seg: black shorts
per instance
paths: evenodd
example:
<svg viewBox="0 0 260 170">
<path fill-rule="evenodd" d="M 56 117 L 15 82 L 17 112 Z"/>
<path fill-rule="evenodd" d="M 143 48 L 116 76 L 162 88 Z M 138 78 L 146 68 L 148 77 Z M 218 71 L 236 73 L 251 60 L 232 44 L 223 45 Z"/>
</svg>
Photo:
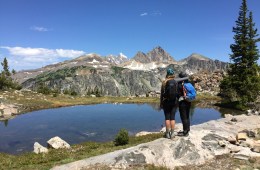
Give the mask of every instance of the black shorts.
<svg viewBox="0 0 260 170">
<path fill-rule="evenodd" d="M 171 102 L 165 102 L 163 105 L 164 114 L 165 116 L 165 120 L 175 120 L 175 114 L 178 107 L 179 106 L 175 103 Z"/>
</svg>

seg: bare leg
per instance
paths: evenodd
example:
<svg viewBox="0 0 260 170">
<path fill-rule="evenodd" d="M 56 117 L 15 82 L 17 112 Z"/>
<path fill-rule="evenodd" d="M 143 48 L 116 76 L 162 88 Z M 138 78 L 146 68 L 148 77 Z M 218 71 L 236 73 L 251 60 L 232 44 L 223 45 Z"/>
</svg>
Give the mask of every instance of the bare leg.
<svg viewBox="0 0 260 170">
<path fill-rule="evenodd" d="M 171 120 L 170 123 L 170 127 L 171 125 L 170 129 L 174 130 L 175 126 L 175 120 Z"/>
<path fill-rule="evenodd" d="M 171 128 L 171 121 L 169 120 L 165 120 L 166 130 L 170 130 Z"/>
</svg>

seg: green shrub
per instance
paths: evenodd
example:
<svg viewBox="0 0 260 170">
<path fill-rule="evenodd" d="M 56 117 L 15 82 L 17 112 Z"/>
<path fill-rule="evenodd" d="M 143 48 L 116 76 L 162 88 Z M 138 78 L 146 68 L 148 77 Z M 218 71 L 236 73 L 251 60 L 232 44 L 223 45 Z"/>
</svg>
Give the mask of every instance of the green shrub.
<svg viewBox="0 0 260 170">
<path fill-rule="evenodd" d="M 42 83 L 40 83 L 37 90 L 38 93 L 46 94 L 46 95 L 51 93 L 51 89 L 49 87 Z"/>
<path fill-rule="evenodd" d="M 75 96 L 77 95 L 77 92 L 75 91 L 71 91 L 70 95 Z"/>
<path fill-rule="evenodd" d="M 116 135 L 114 142 L 115 146 L 125 145 L 129 143 L 129 138 L 128 131 L 125 129 L 120 129 L 119 133 Z"/>
<path fill-rule="evenodd" d="M 70 91 L 67 89 L 66 88 L 63 92 L 63 94 L 70 94 Z"/>
<path fill-rule="evenodd" d="M 57 97 L 58 95 L 58 93 L 53 93 L 53 97 Z"/>
</svg>

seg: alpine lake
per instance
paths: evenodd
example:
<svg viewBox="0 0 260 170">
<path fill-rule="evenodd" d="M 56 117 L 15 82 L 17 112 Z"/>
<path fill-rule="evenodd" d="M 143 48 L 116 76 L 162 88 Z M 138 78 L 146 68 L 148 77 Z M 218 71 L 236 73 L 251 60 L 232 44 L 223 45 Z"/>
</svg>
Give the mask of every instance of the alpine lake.
<svg viewBox="0 0 260 170">
<path fill-rule="evenodd" d="M 60 137 L 71 145 L 89 141 L 101 142 L 108 141 L 113 141 L 120 129 L 125 128 L 129 133 L 129 135 L 134 135 L 141 131 L 160 131 L 164 125 L 164 115 L 163 110 L 158 110 L 159 107 L 157 103 L 133 104 L 123 104 L 117 103 L 112 104 L 104 103 L 105 104 L 86 105 L 82 105 L 35 111 L 20 115 L 12 119 L 4 121 L 0 121 L 0 132 L 1 136 L 0 141 L 0 152 L 12 154 L 19 154 L 33 151 L 34 142 L 39 142 L 42 146 L 47 146 L 47 141 L 51 138 L 56 136 Z M 225 113 L 234 114 L 239 114 L 238 111 L 220 108 L 210 104 L 210 100 L 193 105 L 190 112 L 191 124 L 192 125 L 200 124 L 212 120 L 220 119 Z M 179 112 L 177 110 L 176 117 L 176 123 L 181 123 Z"/>
</svg>

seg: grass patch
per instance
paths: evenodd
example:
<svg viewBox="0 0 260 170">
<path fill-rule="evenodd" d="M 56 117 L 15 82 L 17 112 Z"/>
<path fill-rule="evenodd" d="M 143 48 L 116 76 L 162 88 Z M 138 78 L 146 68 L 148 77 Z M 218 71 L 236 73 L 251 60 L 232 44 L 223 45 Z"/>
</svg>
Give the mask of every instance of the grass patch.
<svg viewBox="0 0 260 170">
<path fill-rule="evenodd" d="M 209 93 L 199 93 L 198 95 L 197 93 L 196 100 L 215 100 L 220 101 L 221 99 L 221 97 L 214 95 L 213 95 Z"/>
<path fill-rule="evenodd" d="M 225 101 L 221 101 L 221 102 L 214 104 L 217 106 L 225 108 L 233 109 L 243 111 L 247 110 L 248 108 L 242 105 L 237 101 L 233 102 Z"/>
<path fill-rule="evenodd" d="M 135 97 L 131 98 L 125 97 L 114 97 L 110 96 L 98 97 L 83 96 L 85 97 L 77 96 L 75 96 L 60 94 L 56 96 L 51 95 L 53 94 L 46 95 L 39 93 L 31 91 L 24 91 L 20 92 L 14 91 L 10 91 L 6 92 L 0 91 L 0 96 L 2 96 L 6 99 L 5 103 L 15 103 L 19 105 L 20 105 L 19 110 L 19 112 L 23 113 L 32 111 L 37 110 L 45 109 L 49 108 L 53 108 L 69 106 L 80 105 L 96 104 L 105 103 L 159 103 L 159 98 L 153 97 L 155 98 L 149 97 Z"/>
<path fill-rule="evenodd" d="M 67 149 L 50 150 L 48 154 L 43 154 L 27 153 L 19 155 L 12 155 L 0 153 L 0 169 L 19 169 L 24 170 L 35 169 L 39 170 L 44 169 L 49 169 L 54 166 L 63 164 L 75 161 L 86 158 L 103 154 L 117 150 L 128 148 L 139 144 L 149 142 L 159 138 L 163 137 L 163 134 L 149 134 L 149 135 L 137 137 L 129 137 L 129 144 L 122 146 L 115 146 L 113 142 L 98 143 L 94 142 L 88 142 L 76 145 L 73 145 L 71 149 L 65 150 Z"/>
</svg>

